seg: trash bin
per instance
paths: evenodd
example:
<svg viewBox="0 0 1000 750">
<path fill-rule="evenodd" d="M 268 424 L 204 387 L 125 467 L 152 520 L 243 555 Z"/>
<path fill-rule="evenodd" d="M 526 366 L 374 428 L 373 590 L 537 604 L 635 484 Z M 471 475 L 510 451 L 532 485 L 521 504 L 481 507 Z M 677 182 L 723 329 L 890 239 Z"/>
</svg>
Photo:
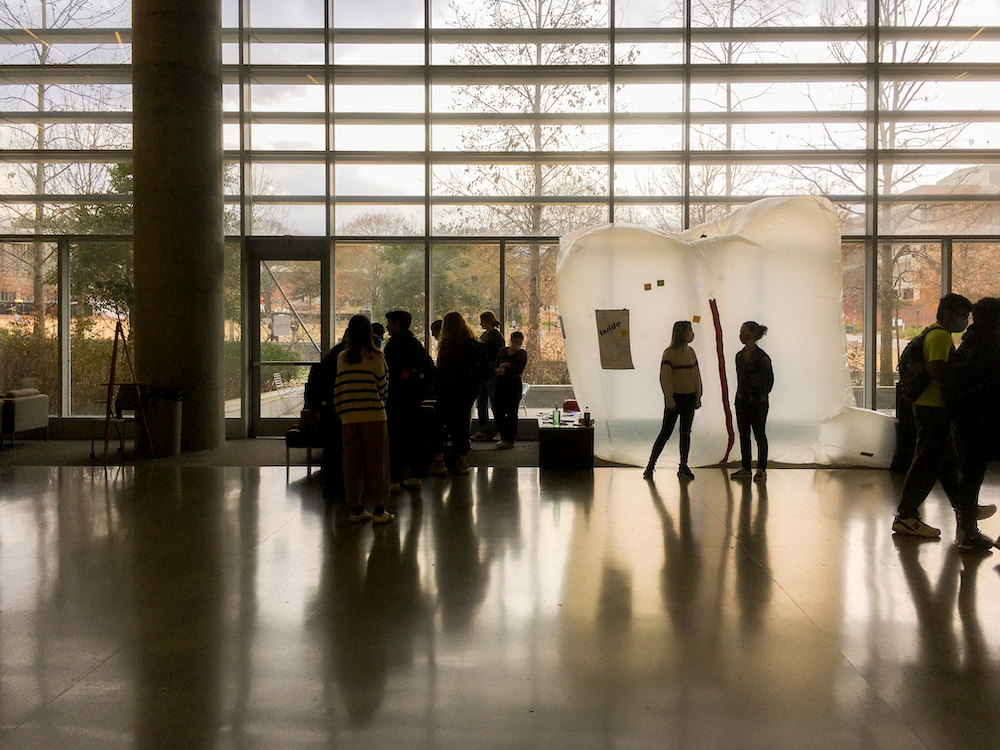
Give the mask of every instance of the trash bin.
<svg viewBox="0 0 1000 750">
<path fill-rule="evenodd" d="M 152 386 L 148 391 L 146 412 L 150 441 L 139 441 L 147 451 L 151 446 L 154 457 L 175 456 L 181 453 L 181 428 L 183 393 L 180 389 Z"/>
</svg>

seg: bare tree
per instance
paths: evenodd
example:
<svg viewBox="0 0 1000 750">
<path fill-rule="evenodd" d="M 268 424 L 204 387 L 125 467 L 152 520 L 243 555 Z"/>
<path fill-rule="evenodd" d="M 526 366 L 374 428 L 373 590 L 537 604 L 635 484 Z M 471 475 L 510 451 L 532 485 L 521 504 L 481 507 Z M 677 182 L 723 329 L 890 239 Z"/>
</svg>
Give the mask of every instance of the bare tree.
<svg viewBox="0 0 1000 750">
<path fill-rule="evenodd" d="M 955 145 L 968 123 L 924 121 L 895 117 L 899 113 L 919 111 L 935 99 L 935 90 L 925 80 L 888 78 L 881 81 L 876 102 L 880 115 L 874 141 L 879 151 L 945 149 Z M 894 381 L 893 340 L 894 323 L 905 303 L 903 291 L 911 285 L 916 264 L 931 262 L 919 245 L 883 242 L 877 248 L 879 271 L 876 287 L 881 335 L 879 348 L 878 385 L 892 385 Z M 894 27 L 944 27 L 952 24 L 964 0 L 879 0 L 879 25 Z M 967 48 L 965 44 L 932 40 L 893 39 L 883 42 L 878 52 L 882 63 L 941 63 L 958 59 Z M 880 159 L 877 177 L 879 195 L 895 195 L 920 186 L 923 165 L 919 163 L 902 164 L 890 159 Z M 896 233 L 909 223 L 919 219 L 920 205 L 882 202 L 878 206 L 878 230 L 880 234 Z M 868 191 L 864 174 L 848 165 L 833 164 L 825 168 L 826 176 L 814 175 L 808 178 L 821 189 L 832 179 L 863 195 Z M 836 13 L 826 7 L 821 18 L 825 26 L 863 25 L 869 20 L 861 16 L 863 6 L 848 6 Z M 860 41 L 831 43 L 828 49 L 837 63 L 867 59 Z M 848 84 L 856 89 L 856 99 L 865 100 L 867 82 Z M 829 143 L 836 143 L 838 137 L 827 128 Z"/>
<path fill-rule="evenodd" d="M 459 232 L 538 236 L 561 233 L 574 226 L 608 220 L 604 205 L 549 205 L 529 200 L 549 195 L 590 196 L 603 194 L 608 178 L 602 167 L 535 162 L 529 165 L 475 164 L 442 179 L 443 193 L 488 196 L 483 203 L 458 213 Z M 577 151 L 598 148 L 607 140 L 607 130 L 574 124 L 543 124 L 544 115 L 572 112 L 607 112 L 608 87 L 555 81 L 462 86 L 455 92 L 455 110 L 489 114 L 529 114 L 535 116 L 528 124 L 506 123 L 468 127 L 458 136 L 462 150 L 473 152 L 523 152 L 535 154 L 566 150 Z M 452 0 L 450 25 L 462 28 L 490 27 L 510 30 L 594 28 L 607 25 L 608 5 L 587 0 L 491 0 L 476 6 Z M 556 66 L 607 63 L 607 45 L 564 42 L 545 43 L 541 39 L 534 43 L 497 43 L 485 41 L 459 46 L 451 62 L 462 65 L 524 66 L 542 69 Z M 530 256 L 527 346 L 530 362 L 539 358 L 542 246 L 533 243 L 524 247 Z M 527 197 L 528 201 L 506 200 Z"/>
<path fill-rule="evenodd" d="M 128 143 L 128 133 L 125 127 L 105 124 L 50 124 L 48 114 L 56 110 L 71 111 L 102 110 L 118 107 L 125 108 L 126 92 L 109 85 L 71 86 L 40 81 L 35 84 L 5 87 L 6 92 L 0 103 L 5 110 L 38 112 L 38 119 L 32 123 L 6 126 L 2 146 L 6 148 L 35 149 L 41 154 L 48 148 L 77 149 L 121 147 Z M 24 28 L 37 40 L 4 62 L 37 65 L 40 69 L 48 65 L 119 61 L 126 55 L 125 51 L 94 45 L 69 44 L 57 48 L 46 38 L 52 29 L 112 27 L 127 17 L 129 5 L 125 0 L 98 2 L 91 0 L 38 0 L 38 3 L 0 4 L 0 23 L 10 28 Z M 41 155 L 36 164 L 16 165 L 7 176 L 25 192 L 40 197 L 47 194 L 92 192 L 107 185 L 106 170 L 79 164 L 48 164 Z M 33 280 L 34 332 L 39 336 L 44 335 L 45 275 L 50 252 L 45 243 L 35 240 L 17 260 L 30 272 Z M 43 200 L 36 200 L 31 208 L 19 212 L 11 206 L 11 225 L 31 228 L 33 235 L 42 234 L 58 225 L 59 211 L 47 207 Z"/>
</svg>

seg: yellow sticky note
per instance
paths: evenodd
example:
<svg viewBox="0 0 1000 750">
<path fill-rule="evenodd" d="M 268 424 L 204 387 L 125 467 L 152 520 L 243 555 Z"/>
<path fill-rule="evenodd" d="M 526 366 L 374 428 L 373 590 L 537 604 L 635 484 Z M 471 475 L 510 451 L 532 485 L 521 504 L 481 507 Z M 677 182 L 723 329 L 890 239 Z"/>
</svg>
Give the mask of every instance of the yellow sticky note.
<svg viewBox="0 0 1000 750">
<path fill-rule="evenodd" d="M 700 316 L 696 315 L 694 317 L 693 315 L 692 322 L 695 323 L 699 323 L 700 321 Z"/>
</svg>

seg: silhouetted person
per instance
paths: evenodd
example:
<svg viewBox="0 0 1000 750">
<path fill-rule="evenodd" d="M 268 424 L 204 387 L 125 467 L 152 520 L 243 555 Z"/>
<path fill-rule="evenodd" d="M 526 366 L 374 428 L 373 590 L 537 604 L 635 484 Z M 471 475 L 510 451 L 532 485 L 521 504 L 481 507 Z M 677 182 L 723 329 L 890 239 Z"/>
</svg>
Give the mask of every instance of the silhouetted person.
<svg viewBox="0 0 1000 750">
<path fill-rule="evenodd" d="M 660 382 L 665 401 L 663 419 L 660 432 L 654 443 L 648 464 L 643 475 L 647 479 L 652 479 L 656 463 L 680 416 L 680 463 L 677 474 L 681 479 L 693 479 L 694 475 L 688 466 L 692 425 L 695 412 L 701 406 L 702 384 L 696 353 L 689 345 L 694 339 L 694 331 L 690 321 L 683 320 L 674 322 L 670 346 L 663 352 L 660 370 Z"/>
<path fill-rule="evenodd" d="M 345 348 L 338 357 L 333 403 L 342 422 L 342 445 L 345 494 L 351 513 L 351 522 L 363 522 L 370 519 L 376 524 L 392 522 L 395 517 L 383 508 L 389 494 L 389 455 L 385 405 L 388 387 L 385 359 L 381 351 L 375 347 L 369 319 L 362 315 L 354 315 L 349 322 L 345 338 Z M 374 514 L 366 510 L 362 499 L 366 493 L 373 499 Z"/>
<path fill-rule="evenodd" d="M 957 513 L 959 500 L 959 474 L 957 454 L 951 432 L 951 421 L 945 411 L 941 395 L 941 384 L 947 363 L 954 349 L 951 333 L 964 331 L 973 304 L 962 295 L 948 294 L 939 301 L 936 323 L 929 326 L 923 340 L 923 362 L 931 382 L 914 402 L 913 409 L 917 435 L 914 456 L 905 480 L 902 495 L 892 527 L 894 533 L 933 538 L 940 537 L 940 530 L 925 523 L 920 518 L 919 509 L 936 482 L 940 480 L 950 502 Z"/>
<path fill-rule="evenodd" d="M 497 358 L 505 343 L 503 334 L 499 327 L 500 323 L 492 311 L 484 311 L 480 317 L 480 324 L 484 331 L 480 338 L 485 348 L 485 357 L 491 368 L 488 379 L 479 386 L 476 404 L 478 429 L 471 439 L 479 441 L 490 441 L 497 432 L 489 418 L 489 406 L 493 407 L 494 417 L 496 413 L 495 396 L 496 373 L 494 369 Z"/>
<path fill-rule="evenodd" d="M 521 377 L 527 363 L 527 354 L 523 347 L 524 336 L 519 330 L 511 334 L 510 345 L 501 349 L 496 360 L 496 377 L 494 391 L 494 411 L 500 439 L 497 445 L 501 449 L 511 449 L 516 441 L 518 422 L 518 412 L 522 396 L 522 382 Z"/>
<path fill-rule="evenodd" d="M 993 540 L 980 532 L 977 520 L 994 515 L 996 505 L 980 506 L 978 501 L 980 488 L 990 461 L 996 456 L 1000 447 L 1000 332 L 1000 299 L 983 298 L 972 307 L 973 323 L 966 332 L 960 346 L 949 361 L 942 387 L 942 396 L 948 416 L 954 421 L 961 474 L 958 497 L 956 544 L 960 550 L 987 549 L 993 546 Z"/>
<path fill-rule="evenodd" d="M 732 478 L 749 478 L 751 474 L 751 430 L 757 444 L 758 452 L 757 472 L 753 477 L 756 482 L 766 480 L 768 449 L 766 433 L 766 421 L 769 408 L 769 394 L 773 386 L 774 378 L 770 357 L 756 343 L 766 334 L 768 328 L 753 321 L 747 321 L 741 326 L 739 338 L 744 347 L 736 356 L 737 388 L 735 399 L 735 409 L 741 449 L 741 468 L 732 474 Z"/>
<path fill-rule="evenodd" d="M 398 491 L 401 485 L 411 489 L 420 489 L 420 480 L 414 476 L 420 470 L 421 450 L 425 437 L 421 428 L 421 403 L 431 394 L 433 381 L 433 362 L 421 343 L 415 338 L 410 330 L 412 315 L 404 310 L 387 312 L 387 330 L 390 335 L 383 348 L 388 371 L 389 386 L 386 410 L 388 423 L 390 458 L 390 491 Z"/>
</svg>

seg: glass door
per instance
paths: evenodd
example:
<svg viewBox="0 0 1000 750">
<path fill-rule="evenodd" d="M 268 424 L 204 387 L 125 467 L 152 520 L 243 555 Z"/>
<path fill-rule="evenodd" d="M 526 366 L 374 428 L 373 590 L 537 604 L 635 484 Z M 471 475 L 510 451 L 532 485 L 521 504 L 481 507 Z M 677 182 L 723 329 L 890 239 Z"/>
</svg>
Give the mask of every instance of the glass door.
<svg viewBox="0 0 1000 750">
<path fill-rule="evenodd" d="M 249 299 L 258 301 L 250 306 L 250 436 L 282 435 L 287 426 L 297 421 L 304 406 L 306 384 L 310 369 L 331 348 L 332 246 L 325 238 L 248 238 Z"/>
</svg>

